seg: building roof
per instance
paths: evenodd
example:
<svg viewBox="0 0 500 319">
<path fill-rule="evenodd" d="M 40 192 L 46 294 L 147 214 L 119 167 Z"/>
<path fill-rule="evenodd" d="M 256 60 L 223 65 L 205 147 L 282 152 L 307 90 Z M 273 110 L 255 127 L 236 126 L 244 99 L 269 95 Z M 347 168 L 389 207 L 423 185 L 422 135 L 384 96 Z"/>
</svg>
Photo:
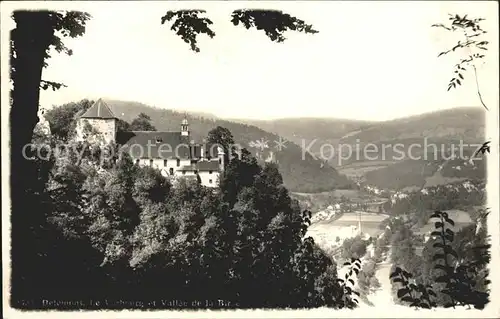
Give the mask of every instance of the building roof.
<svg viewBox="0 0 500 319">
<path fill-rule="evenodd" d="M 79 116 L 82 118 L 91 118 L 110 119 L 116 119 L 116 117 L 111 110 L 107 104 L 102 99 L 98 99 L 83 115 Z"/>
<path fill-rule="evenodd" d="M 183 171 L 197 171 L 197 167 L 194 165 L 186 165 L 184 166 L 183 166 L 178 170 Z"/>
<path fill-rule="evenodd" d="M 118 132 L 117 135 L 116 140 L 118 144 L 123 146 L 123 150 L 126 150 L 134 158 L 192 158 L 194 154 L 193 147 L 189 142 L 189 139 L 178 132 L 139 131 L 131 131 L 129 132 Z"/>
<path fill-rule="evenodd" d="M 206 144 L 197 144 L 190 141 L 189 136 L 182 136 L 180 131 L 131 131 L 127 132 L 117 132 L 116 137 L 116 144 L 125 146 L 123 150 L 128 150 L 128 153 L 134 158 L 185 158 L 199 159 L 204 157 L 210 159 L 218 157 L 218 149 L 216 145 Z M 100 98 L 86 111 L 78 117 L 83 118 L 110 119 L 118 119 L 115 115 L 112 110 L 123 115 L 120 110 L 115 108 L 114 100 L 107 100 Z M 183 118 L 182 124 L 187 124 L 187 119 Z"/>
<path fill-rule="evenodd" d="M 216 144 L 195 144 L 195 154 L 197 158 L 202 158 L 201 153 L 203 148 L 203 157 L 206 158 L 217 158 L 218 156 L 218 148 Z"/>
<path fill-rule="evenodd" d="M 132 131 L 128 132 L 117 132 L 116 140 L 117 144 L 122 145 L 124 151 L 128 151 L 132 158 L 161 158 L 165 159 L 172 158 L 190 158 L 197 159 L 201 158 L 201 151 L 204 147 L 204 157 L 217 158 L 217 148 L 210 145 L 203 145 L 191 143 L 188 137 L 180 135 L 180 132 L 143 131 Z"/>
<path fill-rule="evenodd" d="M 218 160 L 202 160 L 195 163 L 197 164 L 191 165 L 186 165 L 179 168 L 180 171 L 198 171 L 202 172 L 211 171 L 219 171 L 219 165 Z"/>
<path fill-rule="evenodd" d="M 208 161 L 200 161 L 197 163 L 197 167 L 199 171 L 218 171 L 219 169 L 219 165 L 218 160 L 210 160 Z"/>
</svg>

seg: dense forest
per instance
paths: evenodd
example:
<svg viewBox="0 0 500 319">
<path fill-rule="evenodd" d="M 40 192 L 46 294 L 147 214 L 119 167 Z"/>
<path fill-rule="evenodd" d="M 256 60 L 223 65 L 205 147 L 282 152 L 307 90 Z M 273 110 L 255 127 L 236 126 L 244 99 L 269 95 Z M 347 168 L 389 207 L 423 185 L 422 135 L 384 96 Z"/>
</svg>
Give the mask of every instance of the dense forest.
<svg viewBox="0 0 500 319">
<path fill-rule="evenodd" d="M 197 300 L 214 300 L 215 304 L 197 306 L 202 307 L 217 307 L 216 300 L 224 300 L 226 307 L 305 307 L 328 306 L 336 308 L 355 305 L 337 278 L 335 261 L 316 246 L 311 238 L 304 238 L 310 216 L 302 214 L 297 202 L 291 199 L 276 166 L 270 163 L 262 167 L 248 151 L 229 162 L 218 192 L 195 183 L 182 183 L 174 188 L 157 170 L 135 166 L 125 152 L 120 157 L 100 162 L 102 152 L 109 152 L 111 146 L 103 148 L 85 143 L 71 142 L 54 157 L 58 138 L 35 135 L 34 144 L 46 160 L 38 158 L 31 162 L 37 169 L 37 181 L 29 190 L 32 201 L 38 203 L 36 217 L 25 223 L 25 231 L 32 234 L 22 242 L 26 259 L 22 269 L 17 268 L 12 292 L 15 307 L 24 307 L 20 300 L 31 300 L 30 308 L 40 308 L 39 297 L 57 300 L 107 300 L 109 307 L 123 307 L 119 300 L 142 300 L 144 308 L 169 308 L 155 300 L 179 299 L 191 303 Z"/>
</svg>

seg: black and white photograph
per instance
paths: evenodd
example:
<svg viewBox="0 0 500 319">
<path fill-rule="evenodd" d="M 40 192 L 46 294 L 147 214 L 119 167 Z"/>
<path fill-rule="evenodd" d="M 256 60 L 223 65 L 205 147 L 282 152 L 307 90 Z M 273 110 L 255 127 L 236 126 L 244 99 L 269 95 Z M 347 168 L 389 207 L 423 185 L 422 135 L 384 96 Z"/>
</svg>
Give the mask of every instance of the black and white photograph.
<svg viewBox="0 0 500 319">
<path fill-rule="evenodd" d="M 2 266 L 3 318 L 41 317 L 172 318 L 408 318 L 500 318 L 499 119 L 499 5 L 497 1 L 1 1 L 2 98 Z"/>
</svg>

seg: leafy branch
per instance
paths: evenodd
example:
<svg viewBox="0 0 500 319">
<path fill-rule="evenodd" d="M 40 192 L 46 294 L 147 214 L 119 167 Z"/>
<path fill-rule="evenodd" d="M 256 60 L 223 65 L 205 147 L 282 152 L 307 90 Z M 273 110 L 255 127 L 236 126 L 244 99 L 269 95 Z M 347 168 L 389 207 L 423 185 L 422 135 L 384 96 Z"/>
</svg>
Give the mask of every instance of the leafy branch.
<svg viewBox="0 0 500 319">
<path fill-rule="evenodd" d="M 215 33 L 209 26 L 213 24 L 211 20 L 205 17 L 199 17 L 207 11 L 203 10 L 179 10 L 177 11 L 168 11 L 161 19 L 161 23 L 165 25 L 165 22 L 174 20 L 171 29 L 173 31 L 183 39 L 186 43 L 190 44 L 191 50 L 197 52 L 201 52 L 197 44 L 197 36 L 200 34 L 206 34 L 211 38 L 215 37 Z"/>
<path fill-rule="evenodd" d="M 318 33 L 312 26 L 297 18 L 278 10 L 258 10 L 240 9 L 232 12 L 231 17 L 231 22 L 236 26 L 241 23 L 247 30 L 253 27 L 259 30 L 263 30 L 268 37 L 273 41 L 278 42 L 282 42 L 286 39 L 283 34 L 288 30 L 312 34 Z M 168 11 L 161 19 L 161 24 L 173 21 L 171 29 L 187 43 L 188 43 L 193 51 L 200 52 L 200 48 L 197 45 L 197 36 L 201 34 L 205 34 L 212 38 L 215 36 L 215 32 L 209 27 L 214 23 L 209 19 L 201 16 L 207 12 L 204 10 L 180 10 L 176 11 Z"/>
<path fill-rule="evenodd" d="M 360 297 L 360 293 L 353 289 L 355 284 L 354 280 L 359 274 L 361 270 L 361 260 L 356 258 L 352 258 L 351 261 L 347 261 L 342 265 L 347 268 L 347 270 L 344 279 L 338 278 L 337 281 L 340 285 L 342 291 L 343 291 L 341 304 L 340 308 L 345 307 L 351 309 L 355 307 L 359 302 L 353 295 Z"/>
<path fill-rule="evenodd" d="M 278 10 L 256 10 L 244 9 L 242 10 L 235 10 L 232 14 L 231 22 L 236 26 L 241 22 L 243 26 L 247 29 L 254 27 L 259 30 L 263 30 L 265 33 L 272 41 L 281 42 L 285 41 L 287 39 L 283 35 L 285 31 L 289 30 L 313 34 L 320 32 L 313 29 L 312 25 L 306 24 L 304 21 Z"/>
<path fill-rule="evenodd" d="M 490 141 L 486 141 L 488 142 L 483 143 L 477 150 L 474 154 L 474 157 L 478 155 L 479 153 L 484 154 L 487 152 L 488 153 L 490 153 L 490 145 L 489 147 Z"/>
<path fill-rule="evenodd" d="M 461 49 L 466 49 L 468 53 L 468 58 L 462 59 L 459 63 L 455 65 L 454 76 L 450 81 L 448 85 L 448 90 L 461 86 L 464 79 L 463 72 L 467 70 L 466 66 L 471 66 L 474 72 L 477 93 L 481 103 L 486 110 L 489 110 L 484 101 L 481 94 L 478 78 L 477 70 L 475 62 L 478 60 L 484 59 L 485 55 L 474 51 L 480 50 L 479 52 L 488 50 L 487 45 L 490 43 L 481 39 L 481 36 L 488 33 L 480 27 L 480 22 L 485 20 L 482 18 L 469 19 L 466 15 L 462 16 L 449 14 L 449 26 L 442 23 L 432 25 L 432 27 L 442 28 L 451 32 L 463 32 L 465 41 L 460 40 L 457 44 L 450 49 L 439 53 L 438 57 L 454 52 Z"/>
<path fill-rule="evenodd" d="M 54 91 L 58 90 L 63 87 L 67 87 L 65 84 L 51 81 L 41 80 L 40 83 L 40 88 L 44 90 L 46 90 L 50 88 Z"/>
<path fill-rule="evenodd" d="M 445 288 L 440 292 L 447 294 L 451 298 L 451 302 L 445 305 L 445 307 L 451 307 L 455 308 L 456 303 L 456 283 L 454 273 L 455 270 L 451 264 L 449 256 L 454 257 L 456 261 L 458 259 L 458 255 L 453 249 L 451 245 L 454 239 L 455 233 L 450 229 L 445 227 L 447 223 L 454 227 L 454 221 L 450 218 L 446 212 L 435 211 L 430 218 L 436 218 L 440 220 L 434 223 L 436 231 L 431 232 L 431 236 L 437 236 L 441 239 L 441 243 L 439 242 L 433 244 L 434 248 L 442 249 L 442 253 L 436 253 L 432 259 L 436 261 L 441 260 L 444 264 L 436 264 L 434 268 L 440 270 L 444 271 L 445 274 L 435 278 L 435 282 L 445 284 Z"/>
<path fill-rule="evenodd" d="M 471 261 L 467 262 L 460 258 L 452 245 L 455 239 L 455 232 L 446 225 L 454 226 L 454 222 L 446 212 L 436 211 L 430 217 L 438 220 L 435 224 L 435 229 L 430 235 L 438 240 L 431 246 L 440 250 L 433 255 L 433 260 L 438 261 L 433 268 L 443 273 L 433 279 L 434 282 L 444 284 L 444 288 L 438 291 L 449 297 L 450 301 L 444 303 L 444 307 L 469 306 L 473 305 L 475 308 L 482 309 L 488 301 L 489 295 L 487 291 L 481 291 L 477 284 L 481 282 L 485 287 L 491 282 L 487 279 L 488 273 L 486 267 L 491 258 L 489 252 L 491 244 L 482 244 L 472 247 L 473 257 Z M 431 285 L 416 284 L 412 274 L 397 266 L 390 278 L 394 283 L 399 282 L 402 286 L 397 293 L 398 298 L 402 301 L 410 303 L 410 307 L 423 308 L 428 308 L 436 307 L 436 302 L 429 297 L 437 297 Z M 487 211 L 478 217 L 478 221 L 482 223 L 486 222 Z"/>
<path fill-rule="evenodd" d="M 389 276 L 393 283 L 400 282 L 403 287 L 398 290 L 397 295 L 400 300 L 409 303 L 410 307 L 430 309 L 437 306 L 435 301 L 431 300 L 431 296 L 436 297 L 436 293 L 432 289 L 432 285 L 415 284 L 413 278 L 412 274 L 399 267 L 396 267 L 394 272 Z"/>
</svg>

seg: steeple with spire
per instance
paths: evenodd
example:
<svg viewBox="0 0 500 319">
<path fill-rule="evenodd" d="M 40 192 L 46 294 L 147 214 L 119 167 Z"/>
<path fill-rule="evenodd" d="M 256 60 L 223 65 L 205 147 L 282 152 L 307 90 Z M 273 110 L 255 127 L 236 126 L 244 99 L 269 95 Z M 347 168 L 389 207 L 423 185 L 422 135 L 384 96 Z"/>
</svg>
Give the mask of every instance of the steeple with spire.
<svg viewBox="0 0 500 319">
<path fill-rule="evenodd" d="M 184 118 L 181 123 L 181 136 L 185 136 L 188 137 L 189 135 L 189 125 L 187 120 L 187 116 L 185 113 Z"/>
</svg>

